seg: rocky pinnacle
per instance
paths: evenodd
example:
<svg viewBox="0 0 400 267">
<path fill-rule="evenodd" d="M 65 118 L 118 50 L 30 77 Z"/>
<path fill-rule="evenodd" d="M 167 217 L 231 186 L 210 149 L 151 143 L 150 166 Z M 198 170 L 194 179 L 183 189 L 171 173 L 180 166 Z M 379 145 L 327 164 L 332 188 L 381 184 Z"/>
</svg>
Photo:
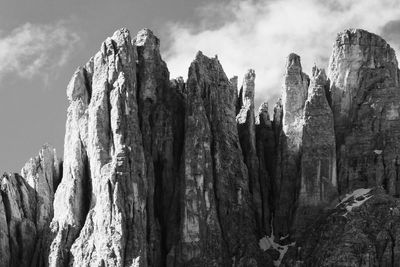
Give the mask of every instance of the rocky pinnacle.
<svg viewBox="0 0 400 267">
<path fill-rule="evenodd" d="M 134 37 L 123 27 L 102 43 L 98 52 L 84 65 L 76 69 L 67 87 L 68 105 L 63 160 L 59 160 L 50 144 L 43 146 L 38 155 L 27 162 L 19 174 L 5 173 L 0 179 L 0 266 L 62 267 L 81 266 L 137 267 L 188 266 L 397 266 L 400 261 L 399 237 L 400 221 L 399 202 L 400 100 L 399 71 L 394 51 L 380 36 L 361 30 L 347 30 L 339 34 L 335 41 L 327 75 L 323 69 L 313 67 L 310 77 L 303 72 L 300 57 L 293 53 L 288 56 L 283 76 L 282 95 L 273 108 L 266 102 L 255 108 L 256 72 L 251 69 L 246 72 L 239 91 L 237 76 L 228 79 L 217 57 L 210 58 L 199 51 L 191 62 L 186 82 L 181 76 L 171 80 L 169 70 L 160 53 L 160 41 L 150 29 L 143 29 Z"/>
</svg>

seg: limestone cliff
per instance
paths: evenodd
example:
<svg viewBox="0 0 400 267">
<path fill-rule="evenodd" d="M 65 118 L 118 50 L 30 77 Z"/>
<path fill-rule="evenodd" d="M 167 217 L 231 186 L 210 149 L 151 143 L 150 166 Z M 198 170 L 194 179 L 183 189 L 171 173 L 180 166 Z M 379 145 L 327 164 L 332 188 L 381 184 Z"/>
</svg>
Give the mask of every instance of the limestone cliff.
<svg viewBox="0 0 400 267">
<path fill-rule="evenodd" d="M 245 75 L 239 91 L 237 76 L 228 79 L 217 57 L 209 58 L 199 51 L 190 65 L 186 82 L 182 77 L 170 80 L 168 67 L 160 55 L 160 40 L 148 29 L 142 30 L 134 37 L 123 27 L 104 41 L 96 55 L 74 73 L 67 88 L 68 106 L 63 161 L 59 162 L 53 148 L 47 144 L 22 169 L 21 174 L 4 174 L 1 179 L 0 216 L 0 266 L 12 267 L 17 266 L 59 267 L 70 266 L 373 266 L 397 266 L 400 261 L 400 205 L 397 198 L 399 193 L 400 93 L 398 64 L 393 50 L 381 37 L 362 30 L 348 30 L 339 34 L 335 42 L 327 76 L 323 69 L 313 68 L 310 77 L 303 72 L 299 56 L 293 53 L 288 56 L 283 78 L 282 96 L 270 113 L 267 102 L 255 108 L 256 80 L 255 71 L 250 69 Z"/>
<path fill-rule="evenodd" d="M 331 81 L 331 94 L 337 144 L 338 166 L 338 180 L 339 190 L 343 193 L 354 188 L 383 185 L 390 194 L 395 195 L 399 194 L 398 183 L 399 179 L 398 174 L 398 152 L 400 148 L 400 129 L 399 104 L 400 100 L 399 83 L 399 74 L 398 65 L 394 51 L 381 37 L 363 30 L 347 30 L 337 35 L 328 69 L 328 77 Z"/>
<path fill-rule="evenodd" d="M 121 29 L 103 43 L 99 52 L 83 67 L 78 69 L 72 78 L 67 91 L 70 103 L 65 142 L 64 177 L 56 194 L 54 205 L 56 211 L 51 226 L 53 237 L 49 262 L 50 266 L 87 266 L 92 265 L 133 266 L 233 265 L 242 266 L 259 265 L 269 261 L 269 257 L 258 248 L 258 237 L 255 232 L 256 223 L 249 186 L 248 173 L 241 151 L 235 117 L 236 113 L 236 90 L 225 74 L 217 59 L 210 59 L 199 53 L 190 68 L 187 84 L 181 79 L 169 81 L 169 72 L 159 53 L 159 41 L 150 30 L 141 30 L 133 41 L 127 29 Z M 255 134 L 253 140 L 255 156 Z"/>
<path fill-rule="evenodd" d="M 305 103 L 304 112 L 304 121 L 302 137 L 301 174 L 301 182 L 299 198 L 299 205 L 314 206 L 329 203 L 333 197 L 337 195 L 336 162 L 336 149 L 334 127 L 332 111 L 328 103 L 326 95 L 326 88 L 330 88 L 324 70 L 314 67 L 312 71 L 312 76 L 308 92 L 308 97 Z"/>
<path fill-rule="evenodd" d="M 274 220 L 273 224 L 276 233 L 279 237 L 288 235 L 291 227 L 295 210 L 299 188 L 300 175 L 300 149 L 302 142 L 302 138 L 304 119 L 304 107 L 307 96 L 309 81 L 309 76 L 302 72 L 302 68 L 299 55 L 294 54 L 290 54 L 287 59 L 282 91 L 282 128 L 276 131 L 279 136 L 279 143 L 277 143 L 278 148 L 275 179 Z"/>
<path fill-rule="evenodd" d="M 255 70 L 250 70 L 245 74 L 242 86 L 239 93 L 238 105 L 240 108 L 236 118 L 238 127 L 239 138 L 244 157 L 244 161 L 248 169 L 249 183 L 249 188 L 252 201 L 252 205 L 255 211 L 257 227 L 261 233 L 264 223 L 262 204 L 262 190 L 260 186 L 259 167 L 260 167 L 259 160 L 257 155 L 256 146 L 255 109 L 254 105 L 255 85 Z"/>
</svg>

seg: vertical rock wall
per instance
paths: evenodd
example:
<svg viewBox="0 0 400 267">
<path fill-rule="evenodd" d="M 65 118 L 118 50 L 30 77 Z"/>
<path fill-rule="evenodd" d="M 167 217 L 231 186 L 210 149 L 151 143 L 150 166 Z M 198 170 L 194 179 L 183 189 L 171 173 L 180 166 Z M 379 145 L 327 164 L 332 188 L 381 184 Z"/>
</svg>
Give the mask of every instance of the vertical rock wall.
<svg viewBox="0 0 400 267">
<path fill-rule="evenodd" d="M 269 266 L 280 263 L 286 252 L 307 258 L 294 244 L 312 249 L 304 235 L 320 215 L 335 201 L 338 194 L 362 187 L 382 186 L 392 195 L 399 195 L 398 161 L 400 129 L 399 104 L 399 73 L 393 49 L 379 36 L 360 30 L 348 30 L 338 35 L 330 62 L 328 78 L 323 70 L 313 68 L 311 80 L 303 73 L 299 55 L 291 54 L 287 57 L 282 96 L 270 117 L 267 103 L 263 103 L 256 114 L 254 105 L 255 75 L 253 69 L 246 72 L 241 90 L 237 90 L 237 77 L 228 80 L 217 57 L 209 58 L 199 52 L 190 67 L 186 84 L 181 77 L 169 81 L 169 71 L 160 54 L 160 41 L 149 29 L 141 30 L 134 39 L 126 29 L 120 29 L 102 43 L 100 50 L 86 65 L 77 69 L 67 87 L 68 107 L 64 151 L 63 174 L 53 149 L 45 145 L 36 158 L 30 160 L 21 171 L 22 176 L 5 174 L 1 179 L 0 218 L 0 266 Z"/>
<path fill-rule="evenodd" d="M 338 162 L 338 179 L 339 189 L 342 193 L 356 188 L 383 185 L 390 194 L 397 195 L 399 191 L 398 180 L 400 132 L 399 102 L 400 98 L 398 65 L 394 51 L 383 39 L 376 35 L 362 30 L 347 30 L 337 35 L 329 65 L 328 77 L 331 81 L 331 93 L 337 146 Z"/>
<path fill-rule="evenodd" d="M 296 204 L 299 191 L 300 179 L 300 149 L 302 142 L 302 129 L 304 122 L 304 105 L 307 98 L 307 94 L 309 82 L 309 77 L 303 73 L 299 56 L 295 54 L 290 54 L 287 59 L 282 92 L 282 105 L 283 109 L 282 118 L 282 129 L 280 133 L 277 154 L 277 161 L 275 182 L 276 186 L 275 190 L 274 217 L 273 226 L 277 236 L 286 236 L 290 230 L 296 208 Z"/>
<path fill-rule="evenodd" d="M 243 266 L 268 262 L 270 258 L 258 248 L 254 214 L 249 187 L 247 169 L 243 160 L 235 118 L 236 110 L 236 90 L 223 71 L 217 59 L 210 59 L 199 53 L 189 69 L 189 77 L 186 85 L 181 78 L 169 82 L 169 72 L 159 53 L 159 41 L 150 30 L 142 30 L 133 41 L 127 30 L 121 29 L 103 43 L 100 52 L 84 67 L 78 68 L 69 85 L 67 92 L 70 103 L 66 129 L 64 167 L 64 177 L 57 191 L 54 203 L 55 213 L 51 227 L 53 235 L 49 260 L 50 266 L 87 266 L 91 265 L 128 266 L 138 264 L 142 266 L 220 265 L 231 264 Z M 256 154 L 253 114 L 253 153 Z"/>
<path fill-rule="evenodd" d="M 336 166 L 336 150 L 332 110 L 329 105 L 326 96 L 326 89 L 329 85 L 324 70 L 314 67 L 312 71 L 312 76 L 308 93 L 308 98 L 305 104 L 304 111 L 304 121 L 302 137 L 301 174 L 301 183 L 299 199 L 299 205 L 307 205 L 316 206 L 323 204 L 328 204 L 337 193 Z"/>
<path fill-rule="evenodd" d="M 239 138 L 244 157 L 244 161 L 247 167 L 249 180 L 248 179 L 252 203 L 252 206 L 255 211 L 256 221 L 258 231 L 261 233 L 263 226 L 262 190 L 260 185 L 259 168 L 260 167 L 256 149 L 256 138 L 255 115 L 254 101 L 255 87 L 255 70 L 249 70 L 245 75 L 241 89 L 239 94 L 241 97 L 238 101 L 240 108 L 239 112 L 236 117 L 238 128 Z"/>
</svg>

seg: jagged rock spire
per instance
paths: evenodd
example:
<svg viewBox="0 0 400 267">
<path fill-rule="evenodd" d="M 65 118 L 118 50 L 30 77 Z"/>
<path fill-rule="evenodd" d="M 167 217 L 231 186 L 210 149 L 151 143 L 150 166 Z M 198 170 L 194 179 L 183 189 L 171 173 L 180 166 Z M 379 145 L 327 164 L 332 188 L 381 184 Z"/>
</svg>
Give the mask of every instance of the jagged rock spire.
<svg viewBox="0 0 400 267">
<path fill-rule="evenodd" d="M 291 140 L 289 145 L 294 147 L 292 148 L 296 150 L 301 142 L 301 132 L 303 112 L 304 105 L 307 98 L 307 92 L 309 84 L 309 76 L 302 72 L 302 68 L 300 58 L 297 54 L 292 53 L 287 57 L 286 68 L 284 78 L 282 94 L 283 116 L 283 130 L 287 137 Z"/>
<path fill-rule="evenodd" d="M 293 53 L 287 57 L 286 68 L 283 84 L 282 93 L 282 130 L 275 133 L 279 136 L 277 145 L 278 147 L 276 172 L 275 183 L 276 192 L 275 193 L 276 197 L 274 205 L 275 215 L 273 220 L 275 233 L 279 236 L 286 236 L 289 232 L 292 224 L 296 206 L 298 187 L 300 179 L 300 148 L 302 140 L 302 129 L 304 121 L 304 107 L 307 96 L 307 92 L 309 83 L 309 77 L 302 72 L 302 68 L 299 56 Z M 279 104 L 275 117 L 279 113 Z M 280 121 L 276 118 L 277 123 Z"/>
<path fill-rule="evenodd" d="M 9 174 L 5 173 L 0 179 L 0 266 L 44 266 L 47 264 L 49 243 L 48 242 L 49 224 L 53 215 L 53 207 L 52 205 L 54 194 L 60 179 L 60 166 L 55 151 L 50 145 L 46 144 L 41 149 L 38 156 L 30 159 L 22 169 L 21 173 L 24 177 L 17 174 Z"/>
<path fill-rule="evenodd" d="M 250 192 L 252 199 L 252 204 L 254 207 L 256 214 L 256 222 L 259 233 L 261 233 L 263 228 L 263 219 L 262 200 L 259 173 L 259 161 L 257 156 L 256 145 L 255 111 L 254 105 L 255 85 L 255 79 L 256 75 L 254 70 L 249 69 L 244 76 L 243 83 L 239 93 L 240 99 L 238 99 L 240 110 L 236 117 L 238 128 L 239 138 L 244 157 L 244 161 L 248 170 Z"/>
<path fill-rule="evenodd" d="M 301 185 L 299 199 L 300 205 L 310 205 L 317 206 L 331 201 L 333 196 L 337 195 L 336 166 L 336 149 L 332 111 L 327 100 L 326 93 L 326 88 L 329 88 L 329 82 L 323 69 L 318 69 L 315 65 L 312 70 L 312 75 L 308 92 L 308 98 L 305 104 L 304 113 L 304 121 L 302 139 L 301 177 Z"/>
<path fill-rule="evenodd" d="M 75 95 L 79 98 L 70 97 L 70 103 L 65 142 L 65 157 L 64 177 L 57 192 L 54 206 L 57 211 L 52 222 L 52 229 L 55 235 L 51 248 L 50 266 L 77 265 L 86 265 L 90 263 L 106 263 L 111 266 L 131 265 L 135 263 L 146 264 L 146 204 L 147 187 L 144 170 L 144 158 L 141 134 L 139 128 L 136 97 L 136 53 L 128 30 L 120 29 L 103 43 L 100 50 L 88 65 L 94 67 L 78 69 L 71 82 L 69 92 L 83 92 Z M 85 74 L 93 70 L 90 76 Z M 70 256 L 66 252 L 71 248 Z M 85 96 L 90 92 L 90 99 Z"/>
</svg>

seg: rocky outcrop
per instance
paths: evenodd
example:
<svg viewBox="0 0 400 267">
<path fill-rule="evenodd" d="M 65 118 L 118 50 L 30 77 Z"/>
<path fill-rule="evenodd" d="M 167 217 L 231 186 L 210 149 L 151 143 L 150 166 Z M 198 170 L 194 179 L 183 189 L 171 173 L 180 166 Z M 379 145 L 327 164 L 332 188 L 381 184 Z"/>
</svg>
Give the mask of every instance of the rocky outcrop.
<svg viewBox="0 0 400 267">
<path fill-rule="evenodd" d="M 259 168 L 258 170 L 259 174 L 260 188 L 262 200 L 261 204 L 262 206 L 262 234 L 267 235 L 271 235 L 271 221 L 272 215 L 271 208 L 273 207 L 274 199 L 274 179 L 276 159 L 276 142 L 274 132 L 274 127 L 273 123 L 270 119 L 268 105 L 265 101 L 259 108 L 256 120 L 256 146 L 259 163 Z"/>
<path fill-rule="evenodd" d="M 244 161 L 247 167 L 249 180 L 248 180 L 253 209 L 255 210 L 256 222 L 259 234 L 261 234 L 264 223 L 264 218 L 262 195 L 260 181 L 263 177 L 259 177 L 259 162 L 256 149 L 256 138 L 255 115 L 254 101 L 255 87 L 255 71 L 250 69 L 244 76 L 243 84 L 240 90 L 238 102 L 240 109 L 236 117 L 240 142 L 243 153 Z"/>
<path fill-rule="evenodd" d="M 135 40 L 138 56 L 138 66 L 137 70 L 138 84 L 138 100 L 140 128 L 142 134 L 146 165 L 146 175 L 148 183 L 148 191 L 146 208 L 148 216 L 149 241 L 148 252 L 148 265 L 153 266 L 165 266 L 168 254 L 176 243 L 181 219 L 180 214 L 181 162 L 184 139 L 185 95 L 185 85 L 182 78 L 169 82 L 169 72 L 165 63 L 161 58 L 159 50 L 160 43 L 157 37 L 149 30 L 145 29 L 139 32 Z"/>
<path fill-rule="evenodd" d="M 54 149 L 47 145 L 23 167 L 21 174 L 6 174 L 1 178 L 0 219 L 0 266 L 315 266 L 393 266 L 400 261 L 400 251 L 397 246 L 400 235 L 400 206 L 396 198 L 400 190 L 397 152 L 400 148 L 399 73 L 393 49 L 379 36 L 360 30 L 348 30 L 338 35 L 330 62 L 328 78 L 323 70 L 313 67 L 311 79 L 303 73 L 299 56 L 291 53 L 287 59 L 282 94 L 271 115 L 267 103 L 263 103 L 255 114 L 255 71 L 249 69 L 238 92 L 237 77 L 228 79 L 217 57 L 209 58 L 199 52 L 190 66 L 186 83 L 181 77 L 170 80 L 168 69 L 160 54 L 160 41 L 149 29 L 143 29 L 133 39 L 127 29 L 120 29 L 102 43 L 100 50 L 86 65 L 77 69 L 67 88 L 68 106 L 63 163 L 58 162 Z"/>
<path fill-rule="evenodd" d="M 60 179 L 60 166 L 54 149 L 48 145 L 44 145 L 40 151 L 38 156 L 29 160 L 22 169 L 21 173 L 24 177 L 17 174 L 9 174 L 5 173 L 1 178 L 0 216 L 0 266 L 46 266 L 49 245 L 48 234 L 48 227 L 53 215 L 53 208 L 52 204 L 54 196 L 54 192 Z"/>
<path fill-rule="evenodd" d="M 1 179 L 2 212 L 3 216 L 2 223 L 2 234 L 1 245 L 2 243 L 1 260 L 3 266 L 29 266 L 34 256 L 37 235 L 36 226 L 36 206 L 36 196 L 35 192 L 21 176 L 17 174 L 4 174 Z"/>
<path fill-rule="evenodd" d="M 299 56 L 295 54 L 290 54 L 287 59 L 282 92 L 282 104 L 283 108 L 282 117 L 282 129 L 279 134 L 279 139 L 277 155 L 277 161 L 275 181 L 276 187 L 275 186 L 274 219 L 273 224 L 276 236 L 280 237 L 289 234 L 295 211 L 300 182 L 300 148 L 302 141 L 302 133 L 304 121 L 304 107 L 307 97 L 307 93 L 309 82 L 309 77 L 303 73 Z"/>
<path fill-rule="evenodd" d="M 21 170 L 21 176 L 24 177 L 27 182 L 36 192 L 37 197 L 36 200 L 36 214 L 35 214 L 37 230 L 42 231 L 53 217 L 53 208 L 54 194 L 61 178 L 60 173 L 60 163 L 54 148 L 47 144 L 45 144 L 39 152 L 38 156 L 29 160 Z"/>
<path fill-rule="evenodd" d="M 254 231 L 255 227 L 254 215 L 251 208 L 251 200 L 248 187 L 247 170 L 242 157 L 235 120 L 235 107 L 232 102 L 236 91 L 225 75 L 217 58 L 209 59 L 199 52 L 190 67 L 188 81 L 187 110 L 185 128 L 184 169 L 184 193 L 183 222 L 181 237 L 183 258 L 192 265 L 224 265 L 247 266 L 259 265 L 269 261 L 267 255 L 262 254 L 257 245 L 257 238 Z"/>
<path fill-rule="evenodd" d="M 136 264 L 147 266 L 147 217 L 146 206 L 148 187 L 145 171 L 145 160 L 140 129 L 136 96 L 136 64 L 137 56 L 129 32 L 125 29 L 121 29 L 103 43 L 100 50 L 88 64 L 90 71 L 85 68 L 80 73 L 90 72 L 90 75 L 74 75 L 72 84 L 68 91 L 77 93 L 69 96 L 70 102 L 71 115 L 68 120 L 65 146 L 73 148 L 71 155 L 67 150 L 65 156 L 64 178 L 56 195 L 55 210 L 62 210 L 62 213 L 56 213 L 52 223 L 52 229 L 55 235 L 51 248 L 50 265 L 57 266 L 69 264 L 75 266 L 103 265 L 112 266 L 130 266 Z M 81 122 L 86 122 L 78 131 L 69 127 L 69 122 L 79 126 Z M 77 82 L 75 76 L 80 76 Z"/>
<path fill-rule="evenodd" d="M 91 184 L 87 153 L 88 143 L 88 106 L 90 101 L 92 90 L 91 83 L 93 72 L 93 58 L 84 67 L 80 67 L 76 70 L 69 83 L 67 89 L 67 93 L 69 104 L 67 113 L 66 130 L 64 144 L 63 178 L 58 188 L 54 197 L 54 215 L 51 226 L 54 237 L 52 239 L 51 250 L 49 256 L 49 266 L 62 266 L 66 265 L 69 259 L 69 251 L 73 242 L 78 235 L 84 223 L 90 206 L 91 194 Z"/>
<path fill-rule="evenodd" d="M 270 258 L 258 248 L 254 217 L 249 190 L 247 169 L 242 157 L 236 123 L 236 90 L 226 77 L 217 59 L 210 59 L 199 53 L 191 66 L 187 84 L 180 78 L 169 82 L 169 72 L 159 53 L 159 41 L 150 30 L 141 30 L 133 41 L 127 29 L 121 29 L 103 43 L 100 52 L 83 67 L 77 69 L 66 91 L 70 102 L 66 128 L 63 179 L 56 193 L 54 204 L 55 213 L 51 226 L 53 235 L 49 260 L 50 266 L 83 266 L 96 265 L 119 266 L 166 266 L 228 264 L 243 266 L 268 262 Z"/>
<path fill-rule="evenodd" d="M 398 243 L 400 239 L 400 206 L 399 200 L 387 195 L 382 188 L 376 188 L 372 189 L 358 189 L 346 195 L 336 207 L 330 210 L 320 213 L 308 227 L 308 234 L 301 247 L 295 248 L 289 251 L 285 260 L 283 266 L 392 266 L 397 266 L 400 261 L 400 251 L 398 247 Z"/>
<path fill-rule="evenodd" d="M 394 51 L 383 39 L 376 35 L 362 30 L 348 30 L 339 34 L 336 39 L 329 65 L 328 77 L 331 81 L 331 88 L 332 106 L 334 118 L 338 160 L 338 181 L 339 189 L 342 193 L 356 188 L 383 185 L 390 194 L 395 195 L 399 194 L 398 175 L 399 163 L 398 159 L 400 128 L 399 105 L 400 98 L 398 65 Z"/>
<path fill-rule="evenodd" d="M 298 200 L 293 227 L 298 245 L 301 246 L 302 236 L 308 236 L 308 226 L 314 222 L 316 217 L 324 211 L 337 196 L 336 165 L 336 152 L 334 128 L 332 111 L 328 103 L 326 92 L 329 86 L 324 69 L 312 68 L 312 75 L 308 92 L 308 97 L 305 103 L 304 112 L 304 120 L 302 128 L 301 159 L 301 173 Z"/>
<path fill-rule="evenodd" d="M 312 71 L 312 76 L 308 92 L 308 98 L 305 104 L 304 111 L 304 121 L 302 137 L 301 176 L 301 182 L 299 198 L 299 205 L 306 206 L 316 206 L 329 203 L 337 193 L 336 166 L 336 151 L 334 127 L 332 111 L 328 103 L 326 96 L 326 88 L 330 88 L 324 70 L 314 67 Z"/>
</svg>

